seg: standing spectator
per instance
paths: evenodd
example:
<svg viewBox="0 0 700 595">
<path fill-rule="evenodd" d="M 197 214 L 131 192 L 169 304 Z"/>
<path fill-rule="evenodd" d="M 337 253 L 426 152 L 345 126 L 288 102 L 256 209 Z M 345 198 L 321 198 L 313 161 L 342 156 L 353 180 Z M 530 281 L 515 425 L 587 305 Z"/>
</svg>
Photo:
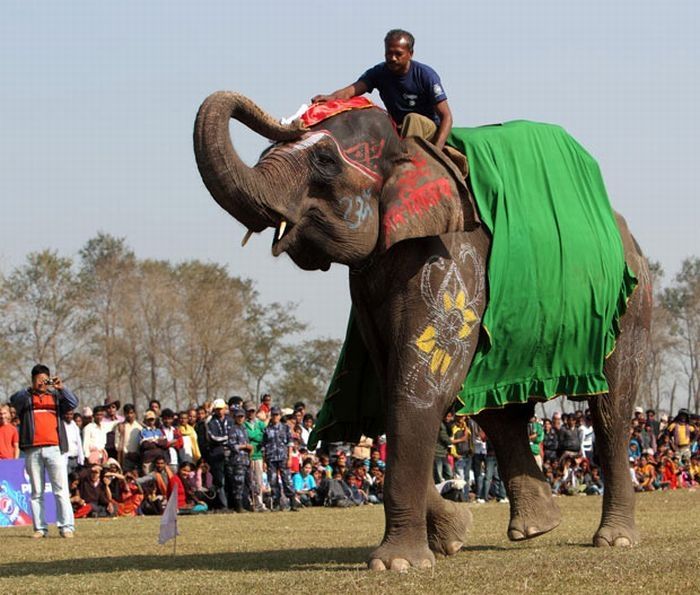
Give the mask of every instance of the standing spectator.
<svg viewBox="0 0 700 595">
<path fill-rule="evenodd" d="M 259 407 L 259 411 L 262 411 L 265 415 L 265 419 L 269 420 L 271 412 L 272 403 L 272 399 L 270 393 L 264 393 L 261 398 L 261 403 Z"/>
<path fill-rule="evenodd" d="M 682 461 L 686 461 L 690 459 L 691 453 L 690 445 L 696 432 L 696 427 L 689 424 L 689 412 L 685 409 L 681 409 L 672 423 L 669 424 L 666 431 L 671 437 L 671 443 L 674 449 L 678 454 Z"/>
<path fill-rule="evenodd" d="M 93 421 L 93 412 L 92 407 L 86 406 L 82 408 L 81 415 L 82 423 L 80 426 L 82 431 L 87 425 Z"/>
<path fill-rule="evenodd" d="M 558 441 L 558 432 L 553 428 L 551 420 L 545 418 L 543 426 L 544 435 L 542 445 L 543 445 L 544 461 L 550 463 L 557 459 Z"/>
<path fill-rule="evenodd" d="M 148 410 L 144 416 L 144 425 L 139 434 L 139 445 L 142 467 L 142 471 L 144 475 L 149 474 L 154 465 L 155 461 L 158 457 L 164 457 L 165 453 L 164 449 L 165 443 L 165 438 L 161 430 L 155 426 L 157 419 L 155 412 Z"/>
<path fill-rule="evenodd" d="M 208 443 L 207 424 L 209 420 L 209 416 L 205 407 L 201 406 L 196 409 L 196 421 L 194 424 L 195 431 L 197 435 L 197 443 L 201 457 L 206 460 L 208 455 Z"/>
<path fill-rule="evenodd" d="M 303 417 L 302 422 L 301 435 L 301 439 L 303 444 L 308 447 L 308 443 L 310 435 L 313 430 L 314 426 L 314 417 L 311 413 L 306 413 Z"/>
<path fill-rule="evenodd" d="M 109 458 L 117 458 L 117 451 L 115 443 L 116 438 L 115 431 L 118 424 L 124 421 L 124 417 L 119 414 L 118 412 L 121 406 L 121 402 L 113 397 L 109 396 L 105 399 L 104 405 L 105 409 L 105 416 L 103 422 L 107 428 L 106 441 L 105 449 Z"/>
<path fill-rule="evenodd" d="M 281 423 L 281 410 L 277 407 L 271 407 L 270 412 L 270 423 L 265 429 L 263 436 L 263 448 L 268 474 L 268 480 L 273 496 L 273 509 L 281 509 L 281 498 L 280 479 L 284 494 L 289 501 L 291 510 L 296 511 L 297 507 L 288 466 L 291 453 L 291 446 L 292 436 L 288 425 Z"/>
<path fill-rule="evenodd" d="M 0 459 L 15 459 L 19 458 L 19 435 L 16 427 L 11 422 L 11 417 L 9 405 L 4 404 L 0 406 Z"/>
<path fill-rule="evenodd" d="M 484 502 L 489 500 L 493 482 L 495 490 L 496 497 L 499 502 L 508 502 L 504 484 L 500 477 L 495 450 L 491 441 L 487 439 L 486 444 L 485 471 L 485 477 L 481 492 L 479 495 L 479 499 Z"/>
<path fill-rule="evenodd" d="M 140 434 L 143 427 L 137 420 L 137 416 L 135 408 L 133 404 L 128 403 L 124 407 L 125 419 L 116 426 L 115 433 L 115 447 L 117 451 L 117 460 L 125 471 L 138 470 L 141 464 L 140 449 Z"/>
<path fill-rule="evenodd" d="M 653 429 L 652 425 L 647 421 L 645 424 L 640 436 L 642 444 L 642 451 L 647 454 L 652 455 L 656 453 L 657 447 L 656 434 Z"/>
<path fill-rule="evenodd" d="M 451 447 L 452 453 L 455 463 L 455 475 L 466 483 L 463 492 L 466 501 L 468 501 L 470 481 L 470 473 L 472 464 L 473 446 L 472 434 L 468 422 L 468 418 L 463 415 L 457 415 L 455 423 L 452 428 Z"/>
<path fill-rule="evenodd" d="M 646 412 L 646 424 L 650 425 L 653 433 L 655 437 L 659 435 L 661 431 L 660 422 L 656 418 L 656 411 L 653 409 L 648 409 Z"/>
<path fill-rule="evenodd" d="M 250 465 L 250 454 L 253 448 L 248 441 L 248 434 L 243 424 L 246 416 L 245 411 L 241 408 L 235 407 L 233 412 L 234 418 L 234 424 L 231 428 L 229 436 L 229 446 L 231 450 L 232 482 L 231 491 L 234 512 L 240 513 L 244 511 L 243 506 L 243 493 Z"/>
<path fill-rule="evenodd" d="M 372 447 L 373 447 L 373 439 L 366 436 L 362 435 L 359 440 L 355 445 L 352 450 L 352 457 L 355 461 L 359 461 L 363 463 L 369 459 Z"/>
<path fill-rule="evenodd" d="M 173 473 L 177 473 L 179 466 L 179 452 L 183 445 L 183 441 L 179 429 L 174 426 L 175 414 L 171 409 L 167 408 L 161 411 L 161 430 L 165 439 L 166 461 Z"/>
<path fill-rule="evenodd" d="M 572 415 L 568 415 L 566 421 L 566 425 L 562 426 L 558 434 L 558 455 L 560 460 L 571 456 L 576 457 L 580 456 L 581 447 L 581 443 L 578 430 L 575 425 L 575 417 Z"/>
<path fill-rule="evenodd" d="M 256 409 L 255 404 L 251 401 L 246 401 L 244 405 L 246 416 L 244 424 L 248 437 L 248 441 L 253 448 L 250 455 L 250 461 L 249 482 L 252 494 L 254 511 L 262 512 L 268 510 L 264 505 L 262 497 L 263 485 L 263 458 L 262 445 L 265 426 L 264 422 L 256 417 Z"/>
<path fill-rule="evenodd" d="M 156 399 L 153 399 L 149 401 L 149 405 L 148 409 L 154 412 L 156 416 L 156 418 L 158 422 L 160 421 L 161 413 L 161 405 L 160 401 Z"/>
<path fill-rule="evenodd" d="M 585 416 L 582 425 L 580 426 L 581 446 L 581 455 L 591 461 L 593 460 L 593 455 L 595 439 L 594 429 L 592 424 L 592 420 L 590 416 Z"/>
<path fill-rule="evenodd" d="M 208 457 L 207 461 L 209 465 L 217 495 L 217 503 L 220 509 L 226 510 L 229 504 L 226 492 L 231 489 L 232 477 L 230 462 L 231 451 L 228 443 L 233 423 L 227 413 L 226 403 L 221 399 L 216 399 L 213 404 L 213 414 L 207 423 L 208 449 Z"/>
<path fill-rule="evenodd" d="M 544 430 L 542 426 L 535 415 L 533 415 L 528 425 L 529 443 L 531 451 L 539 468 L 543 469 L 543 448 L 542 444 L 544 440 Z"/>
<path fill-rule="evenodd" d="M 74 412 L 72 409 L 65 412 L 62 417 L 62 422 L 64 426 L 67 442 L 67 450 L 65 454 L 66 460 L 67 471 L 69 475 L 84 465 L 85 460 L 81 437 L 80 429 L 74 420 Z"/>
<path fill-rule="evenodd" d="M 468 421 L 474 437 L 474 452 L 472 464 L 472 470 L 474 474 L 476 499 L 476 503 L 484 503 L 485 499 L 481 495 L 484 488 L 484 471 L 486 463 L 486 435 L 473 420 Z"/>
<path fill-rule="evenodd" d="M 87 461 L 91 464 L 103 464 L 108 458 L 106 450 L 107 434 L 109 430 L 108 424 L 104 423 L 105 409 L 101 406 L 96 406 L 93 411 L 93 421 L 83 428 L 83 450 Z"/>
<path fill-rule="evenodd" d="M 201 457 L 197 439 L 197 434 L 194 427 L 189 423 L 190 417 L 187 411 L 183 411 L 179 413 L 179 422 L 178 429 L 182 438 L 182 447 L 178 452 L 180 464 L 184 462 L 188 462 L 194 464 L 198 462 Z"/>
<path fill-rule="evenodd" d="M 448 459 L 448 450 L 451 445 L 450 435 L 448 428 L 448 422 L 451 418 L 451 414 L 446 414 L 440 424 L 435 448 L 434 459 L 434 483 L 439 484 L 446 480 L 452 479 L 453 475 Z"/>
<path fill-rule="evenodd" d="M 78 399 L 64 386 L 60 376 L 51 378 L 49 367 L 38 363 L 31 371 L 32 385 L 12 395 L 10 401 L 20 421 L 20 449 L 24 452 L 26 471 L 30 479 L 31 491 L 31 505 L 34 529 L 33 538 L 41 538 L 47 536 L 48 528 L 45 520 L 44 493 L 45 472 L 48 472 L 49 481 L 56 500 L 57 526 L 62 537 L 73 538 L 75 529 L 72 505 L 70 501 L 68 478 L 64 454 L 67 450 L 67 440 L 64 426 L 60 421 L 62 415 L 68 410 L 78 406 Z"/>
</svg>

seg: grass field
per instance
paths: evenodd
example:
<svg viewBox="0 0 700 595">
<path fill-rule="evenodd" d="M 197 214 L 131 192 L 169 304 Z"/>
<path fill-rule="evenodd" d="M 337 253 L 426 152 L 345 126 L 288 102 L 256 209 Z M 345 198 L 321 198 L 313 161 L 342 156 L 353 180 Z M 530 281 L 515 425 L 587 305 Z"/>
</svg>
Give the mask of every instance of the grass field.
<svg viewBox="0 0 700 595">
<path fill-rule="evenodd" d="M 369 553 L 380 541 L 383 530 L 383 509 L 379 506 L 350 509 L 309 509 L 296 513 L 211 515 L 179 518 L 180 533 L 175 556 L 172 543 L 157 545 L 159 518 L 143 518 L 78 521 L 75 541 L 60 540 L 54 527 L 48 539 L 32 541 L 30 528 L 0 529 L 0 593 L 22 592 L 227 593 L 295 592 L 300 593 L 482 593 L 648 593 L 697 592 L 700 581 L 700 491 L 682 491 L 638 495 L 637 520 L 643 544 L 629 550 L 592 548 L 590 542 L 598 523 L 601 500 L 596 497 L 559 498 L 564 520 L 558 529 L 533 541 L 512 545 L 505 536 L 508 515 L 507 504 L 472 505 L 475 523 L 470 540 L 462 551 L 452 558 L 439 558 L 434 571 L 414 571 L 404 574 L 367 572 L 364 565 Z"/>
</svg>

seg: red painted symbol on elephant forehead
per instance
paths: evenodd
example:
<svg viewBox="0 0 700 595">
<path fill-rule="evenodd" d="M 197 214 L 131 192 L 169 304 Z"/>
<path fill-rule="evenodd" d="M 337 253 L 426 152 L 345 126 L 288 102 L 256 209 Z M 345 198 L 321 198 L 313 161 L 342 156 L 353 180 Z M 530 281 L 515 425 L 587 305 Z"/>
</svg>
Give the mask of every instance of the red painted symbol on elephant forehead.
<svg viewBox="0 0 700 595">
<path fill-rule="evenodd" d="M 385 143 L 385 139 L 381 139 L 378 143 L 371 143 L 367 141 L 361 142 L 345 150 L 348 157 L 360 163 L 375 172 L 379 173 L 379 161 L 382 156 Z"/>
</svg>

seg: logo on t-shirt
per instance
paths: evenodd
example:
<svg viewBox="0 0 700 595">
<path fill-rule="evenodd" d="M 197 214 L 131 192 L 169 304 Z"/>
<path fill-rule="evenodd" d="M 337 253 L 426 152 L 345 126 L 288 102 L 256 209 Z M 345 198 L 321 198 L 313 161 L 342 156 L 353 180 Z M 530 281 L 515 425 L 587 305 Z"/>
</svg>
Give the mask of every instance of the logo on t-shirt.
<svg viewBox="0 0 700 595">
<path fill-rule="evenodd" d="M 404 93 L 403 95 L 403 99 L 405 100 L 408 107 L 412 108 L 416 106 L 416 102 L 418 98 L 418 95 L 412 94 L 408 94 Z"/>
<path fill-rule="evenodd" d="M 435 99 L 444 94 L 444 92 L 440 84 L 436 82 L 433 86 L 433 91 Z"/>
</svg>

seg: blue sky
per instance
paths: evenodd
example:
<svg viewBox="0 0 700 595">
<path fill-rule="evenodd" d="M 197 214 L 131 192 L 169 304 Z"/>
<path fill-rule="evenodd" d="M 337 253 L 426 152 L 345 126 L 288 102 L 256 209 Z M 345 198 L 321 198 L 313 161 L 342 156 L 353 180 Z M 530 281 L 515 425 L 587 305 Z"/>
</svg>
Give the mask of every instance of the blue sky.
<svg viewBox="0 0 700 595">
<path fill-rule="evenodd" d="M 684 257 L 700 254 L 697 231 L 700 221 L 696 187 L 700 54 L 700 5 L 697 1 L 589 0 L 582 2 L 502 0 L 438 2 L 232 1 L 121 0 L 117 2 L 4 0 L 0 9 L 0 196 L 3 204 L 0 265 L 6 271 L 22 262 L 29 252 L 49 247 L 70 256 L 99 231 L 125 237 L 138 256 L 179 260 L 194 258 L 227 264 L 232 274 L 254 279 L 264 301 L 298 301 L 300 318 L 312 323 L 312 334 L 342 336 L 349 307 L 346 269 L 335 265 L 328 274 L 301 272 L 285 257 L 270 256 L 271 230 L 240 248 L 244 229 L 209 198 L 195 166 L 191 136 L 196 109 L 208 93 L 221 88 L 243 92 L 275 116 L 289 115 L 314 94 L 331 91 L 355 80 L 366 68 L 382 60 L 384 33 L 395 26 L 411 30 L 416 38 L 415 59 L 432 65 L 441 75 L 458 126 L 471 126 L 515 119 L 547 121 L 565 126 L 600 162 L 614 207 L 624 214 L 646 254 L 674 274 Z M 234 126 L 234 140 L 242 156 L 252 164 L 266 142 Z"/>
</svg>

